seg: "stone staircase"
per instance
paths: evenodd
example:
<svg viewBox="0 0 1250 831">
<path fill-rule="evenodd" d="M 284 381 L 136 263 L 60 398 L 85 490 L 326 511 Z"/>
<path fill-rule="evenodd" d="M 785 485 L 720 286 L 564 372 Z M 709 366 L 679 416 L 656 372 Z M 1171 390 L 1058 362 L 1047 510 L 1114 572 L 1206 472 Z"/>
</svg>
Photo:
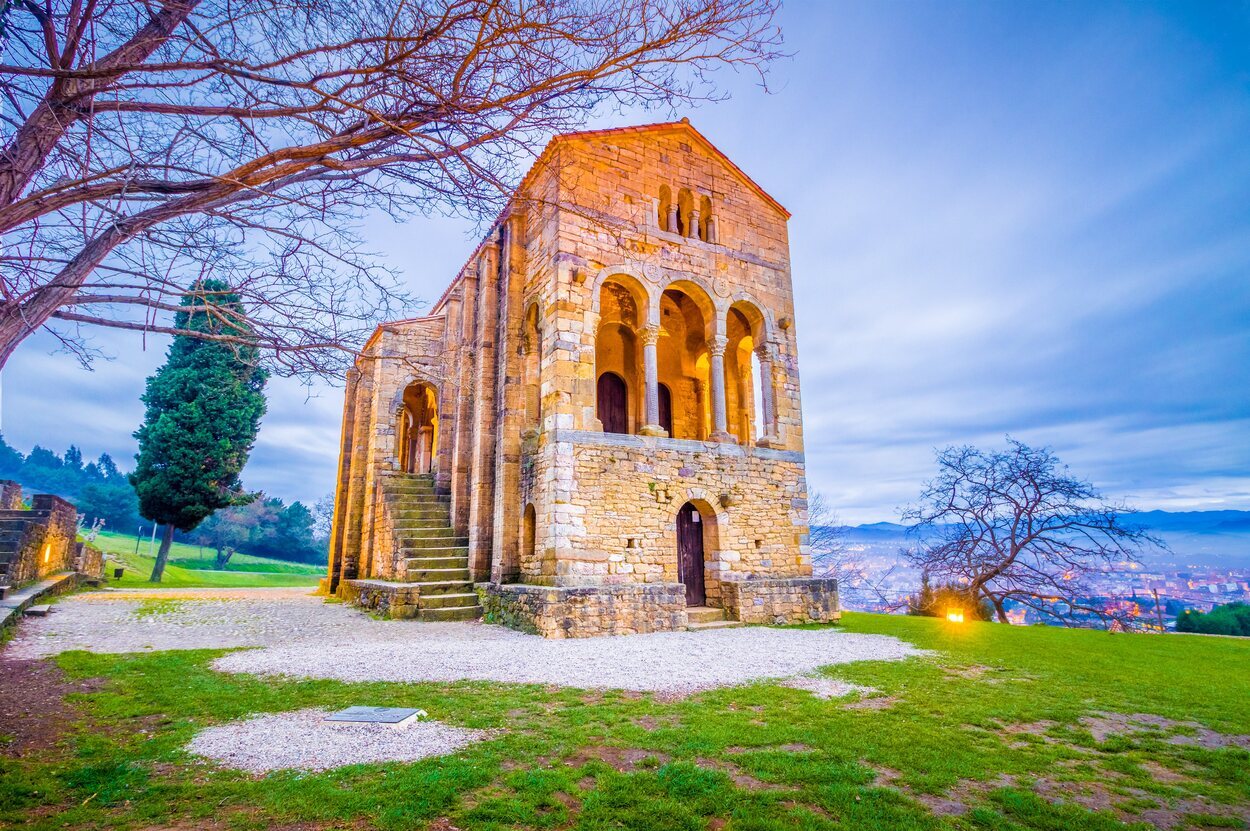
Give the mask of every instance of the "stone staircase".
<svg viewBox="0 0 1250 831">
<path fill-rule="evenodd" d="M 467 538 L 457 536 L 451 525 L 449 497 L 436 492 L 433 475 L 391 474 L 382 482 L 383 496 L 388 504 L 393 536 L 399 558 L 399 582 L 416 591 L 418 598 L 416 613 L 408 616 L 431 621 L 454 621 L 475 619 L 482 613 L 469 571 Z"/>
<path fill-rule="evenodd" d="M 737 627 L 743 625 L 740 621 L 727 619 L 725 615 L 724 609 L 704 606 L 687 607 L 688 621 L 687 630 L 694 631 Z"/>
<path fill-rule="evenodd" d="M 29 531 L 49 519 L 50 512 L 46 510 L 7 510 L 0 510 L 0 585 L 13 585 L 23 580 L 23 576 L 16 573 L 17 561 Z"/>
</svg>

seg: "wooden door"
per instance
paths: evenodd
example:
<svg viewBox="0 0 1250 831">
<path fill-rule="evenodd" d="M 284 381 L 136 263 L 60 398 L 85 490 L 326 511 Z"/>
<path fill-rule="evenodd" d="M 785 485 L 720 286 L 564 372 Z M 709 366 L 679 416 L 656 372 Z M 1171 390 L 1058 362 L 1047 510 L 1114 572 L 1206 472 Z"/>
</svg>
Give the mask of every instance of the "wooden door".
<svg viewBox="0 0 1250 831">
<path fill-rule="evenodd" d="M 628 434 L 627 401 L 627 389 L 624 379 L 612 372 L 605 372 L 599 378 L 597 384 L 597 416 L 601 422 L 605 433 Z"/>
<path fill-rule="evenodd" d="M 677 537 L 679 581 L 685 585 L 686 593 L 687 606 L 702 606 L 706 604 L 704 569 L 704 539 L 702 518 L 697 509 L 692 503 L 686 503 L 679 511 L 677 519 Z"/>
<path fill-rule="evenodd" d="M 670 437 L 673 437 L 672 411 L 672 398 L 670 388 L 663 384 L 658 384 L 658 417 L 659 425 L 667 432 Z"/>
</svg>

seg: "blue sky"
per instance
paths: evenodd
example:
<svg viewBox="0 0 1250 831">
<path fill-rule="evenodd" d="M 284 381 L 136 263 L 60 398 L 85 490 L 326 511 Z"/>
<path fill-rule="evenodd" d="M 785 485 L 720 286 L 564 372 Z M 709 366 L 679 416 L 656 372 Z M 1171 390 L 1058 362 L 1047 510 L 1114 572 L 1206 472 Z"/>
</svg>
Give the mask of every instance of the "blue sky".
<svg viewBox="0 0 1250 831">
<path fill-rule="evenodd" d="M 732 100 L 683 114 L 793 212 L 791 235 L 809 478 L 849 523 L 892 519 L 933 471 L 933 448 L 954 443 L 1000 444 L 1005 434 L 1054 447 L 1063 460 L 1110 495 L 1149 509 L 1250 508 L 1250 4 L 790 2 L 781 18 L 791 58 L 777 66 L 767 95 L 747 77 L 722 76 Z M 44 335 L 24 343 L 3 374 L 3 432 L 23 451 L 37 442 L 60 450 L 70 442 L 129 461 L 144 377 L 162 361 L 164 341 L 105 332 L 94 343 L 113 358 L 83 372 Z M 275 380 L 270 387 L 270 406 L 244 483 L 290 499 L 314 500 L 332 488 L 342 392 Z M 456 220 L 417 218 L 401 227 L 382 220 L 367 228 L 368 237 L 426 299 L 435 299 L 472 247 L 476 230 Z M 596 119 L 595 126 L 665 120 L 669 113 L 629 113 Z"/>
</svg>

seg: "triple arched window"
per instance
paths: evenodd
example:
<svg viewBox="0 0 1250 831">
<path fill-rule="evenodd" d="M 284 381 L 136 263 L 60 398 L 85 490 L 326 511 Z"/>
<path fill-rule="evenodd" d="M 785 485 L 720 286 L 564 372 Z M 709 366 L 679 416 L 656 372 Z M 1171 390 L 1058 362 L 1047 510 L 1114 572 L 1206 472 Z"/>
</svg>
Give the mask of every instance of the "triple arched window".
<svg viewBox="0 0 1250 831">
<path fill-rule="evenodd" d="M 659 229 L 685 238 L 698 239 L 704 242 L 718 243 L 718 221 L 714 213 L 711 197 L 705 194 L 696 194 L 688 188 L 680 188 L 675 195 L 667 184 L 660 186 L 656 202 L 656 225 Z"/>
</svg>

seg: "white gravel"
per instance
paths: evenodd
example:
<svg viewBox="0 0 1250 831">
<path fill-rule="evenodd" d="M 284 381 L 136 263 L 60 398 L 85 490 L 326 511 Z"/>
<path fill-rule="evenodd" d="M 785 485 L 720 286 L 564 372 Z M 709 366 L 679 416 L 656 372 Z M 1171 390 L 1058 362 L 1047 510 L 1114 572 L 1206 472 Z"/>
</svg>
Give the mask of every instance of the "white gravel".
<svg viewBox="0 0 1250 831">
<path fill-rule="evenodd" d="M 352 764 L 409 761 L 451 754 L 471 744 L 492 737 L 492 732 L 453 727 L 434 721 L 421 721 L 402 726 L 333 722 L 324 721 L 329 712 L 313 708 L 276 714 L 264 714 L 206 729 L 195 736 L 186 748 L 190 753 L 213 760 L 225 766 L 260 774 L 286 769 L 321 771 Z"/>
<path fill-rule="evenodd" d="M 263 648 L 230 654 L 214 662 L 220 671 L 349 681 L 440 682 L 467 680 L 547 684 L 584 688 L 612 688 L 682 694 L 701 689 L 809 675 L 819 667 L 865 660 L 897 660 L 926 653 L 892 637 L 849 633 L 831 628 L 812 630 L 754 627 L 570 640 L 547 640 L 500 627 L 475 623 L 432 623 L 375 620 L 349 607 L 326 603 L 301 589 L 261 589 L 224 592 L 211 590 L 161 591 L 161 598 L 185 600 L 179 604 L 144 604 L 149 594 L 107 592 L 78 595 L 62 600 L 49 618 L 24 621 L 5 653 L 13 657 L 41 657 L 72 649 L 108 652 L 255 646 Z"/>
</svg>

